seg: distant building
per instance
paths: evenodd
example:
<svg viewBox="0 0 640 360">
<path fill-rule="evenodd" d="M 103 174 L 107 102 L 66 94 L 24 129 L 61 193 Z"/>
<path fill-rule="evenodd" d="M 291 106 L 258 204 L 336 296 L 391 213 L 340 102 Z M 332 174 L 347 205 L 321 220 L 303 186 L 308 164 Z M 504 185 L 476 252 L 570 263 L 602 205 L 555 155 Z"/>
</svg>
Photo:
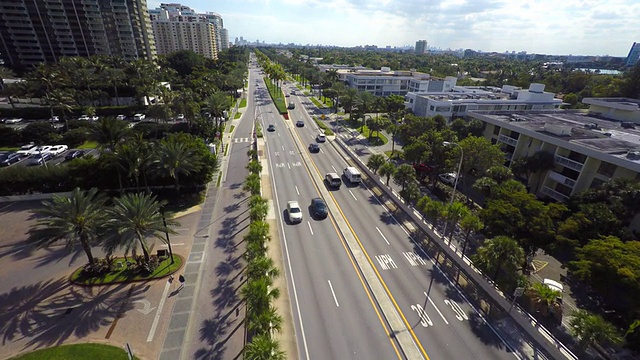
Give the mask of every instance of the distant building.
<svg viewBox="0 0 640 360">
<path fill-rule="evenodd" d="M 12 66 L 34 66 L 41 63 L 54 63 L 59 61 L 61 57 L 76 56 L 108 55 L 121 56 L 126 60 L 151 59 L 156 56 L 155 42 L 149 18 L 146 0 L 95 0 L 17 1 L 0 1 L 0 55 L 5 64 Z"/>
<path fill-rule="evenodd" d="M 427 41 L 425 40 L 417 40 L 415 46 L 415 53 L 418 54 L 425 54 L 427 51 Z"/>
<path fill-rule="evenodd" d="M 428 74 L 419 72 L 414 70 L 402 71 L 397 70 L 393 71 L 387 67 L 383 67 L 379 70 L 357 70 L 349 72 L 345 74 L 345 83 L 350 87 L 360 91 L 366 91 L 378 96 L 400 95 L 405 96 L 408 92 L 445 91 L 449 91 L 455 86 L 457 78 L 453 77 L 448 77 L 444 79 L 433 77 Z"/>
<path fill-rule="evenodd" d="M 637 64 L 640 59 L 640 43 L 634 42 L 632 46 L 626 59 L 625 64 L 627 66 L 633 66 Z"/>
<path fill-rule="evenodd" d="M 553 169 L 533 174 L 527 181 L 530 191 L 539 197 L 565 202 L 572 196 L 586 189 L 596 187 L 614 178 L 624 178 L 640 181 L 640 131 L 623 127 L 620 122 L 596 118 L 580 112 L 564 110 L 552 110 L 550 111 L 512 112 L 493 113 L 489 112 L 470 112 L 469 117 L 484 122 L 484 136 L 495 144 L 499 144 L 506 155 L 506 164 L 509 168 L 515 159 L 531 156 L 541 151 L 554 155 Z"/>
<path fill-rule="evenodd" d="M 219 51 L 228 48 L 228 36 L 223 26 L 223 20 L 219 14 L 211 12 L 203 14 L 197 13 L 190 7 L 175 3 L 167 4 L 163 3 L 160 7 L 149 11 L 158 50 L 158 54 L 166 54 L 181 50 L 190 50 L 209 58 L 216 59 Z"/>
<path fill-rule="evenodd" d="M 554 98 L 554 93 L 544 92 L 544 84 L 531 84 L 530 88 L 526 90 L 505 84 L 502 88 L 486 86 L 454 86 L 451 90 L 442 92 L 409 92 L 405 97 L 405 107 L 411 110 L 414 115 L 430 117 L 440 115 L 449 120 L 459 117 L 464 117 L 473 111 L 527 111 L 557 109 L 562 105 L 562 101 Z"/>
<path fill-rule="evenodd" d="M 593 116 L 603 117 L 608 119 L 632 123 L 640 125 L 640 100 L 625 98 L 583 98 L 582 103 L 590 105 L 589 110 L 589 114 Z"/>
</svg>

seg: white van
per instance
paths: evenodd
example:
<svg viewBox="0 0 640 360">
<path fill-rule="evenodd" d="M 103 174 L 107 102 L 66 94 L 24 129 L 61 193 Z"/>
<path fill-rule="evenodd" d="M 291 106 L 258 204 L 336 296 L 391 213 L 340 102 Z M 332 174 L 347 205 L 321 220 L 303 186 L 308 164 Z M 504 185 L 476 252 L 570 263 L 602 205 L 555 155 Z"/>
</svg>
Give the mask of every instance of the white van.
<svg viewBox="0 0 640 360">
<path fill-rule="evenodd" d="M 143 114 L 135 114 L 133 117 L 133 121 L 140 121 L 144 120 L 146 116 Z"/>
<path fill-rule="evenodd" d="M 360 183 L 361 181 L 361 173 L 354 167 L 346 167 L 343 171 L 343 175 L 352 183 Z"/>
</svg>

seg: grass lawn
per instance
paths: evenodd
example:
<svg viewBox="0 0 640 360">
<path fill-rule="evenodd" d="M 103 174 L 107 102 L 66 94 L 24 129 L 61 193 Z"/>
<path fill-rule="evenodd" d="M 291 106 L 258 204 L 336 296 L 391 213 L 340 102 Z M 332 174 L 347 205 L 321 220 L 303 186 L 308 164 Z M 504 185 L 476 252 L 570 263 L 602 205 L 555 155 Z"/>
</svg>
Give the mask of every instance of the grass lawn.
<svg viewBox="0 0 640 360">
<path fill-rule="evenodd" d="M 239 105 L 239 108 L 242 108 L 247 106 L 247 100 L 246 98 L 242 98 Z"/>
<path fill-rule="evenodd" d="M 94 141 L 86 141 L 86 142 L 79 146 L 78 145 L 78 149 L 94 149 L 98 147 L 98 143 Z"/>
<path fill-rule="evenodd" d="M 326 106 L 323 104 L 314 97 L 311 97 L 311 100 L 314 104 L 315 105 L 319 108 L 323 108 Z"/>
<path fill-rule="evenodd" d="M 232 133 L 235 127 L 235 125 L 231 125 L 230 128 L 229 133 Z"/>
<path fill-rule="evenodd" d="M 15 151 L 19 150 L 19 147 L 0 147 L 0 151 Z"/>
<path fill-rule="evenodd" d="M 124 348 L 101 344 L 93 343 L 87 343 L 85 344 L 79 344 L 55 346 L 47 349 L 42 349 L 13 358 L 10 360 L 66 360 L 70 359 L 79 360 L 127 360 L 128 356 Z M 138 359 L 135 355 L 133 359 Z"/>
<path fill-rule="evenodd" d="M 234 115 L 234 119 L 239 119 L 242 115 L 242 113 L 240 112 L 236 112 L 235 117 Z"/>
<path fill-rule="evenodd" d="M 174 254 L 174 264 L 171 264 L 168 258 L 161 262 L 157 268 L 151 274 L 144 276 L 137 272 L 133 272 L 128 269 L 126 265 L 121 268 L 110 272 L 99 277 L 88 277 L 83 274 L 83 268 L 81 267 L 74 272 L 71 277 L 72 282 L 87 285 L 100 285 L 117 283 L 151 279 L 163 277 L 178 270 L 181 267 L 183 260 L 180 256 Z M 122 262 L 124 264 L 126 263 L 124 258 L 116 258 L 114 263 Z"/>
<path fill-rule="evenodd" d="M 256 133 L 256 135 L 258 138 L 262 138 L 263 136 L 262 129 L 260 125 L 258 124 L 257 124 L 255 129 Z"/>
<path fill-rule="evenodd" d="M 284 99 L 284 95 L 280 89 L 279 89 L 273 84 L 269 81 L 265 81 L 266 84 L 272 99 L 278 110 L 280 114 L 284 114 L 287 113 L 287 107 Z"/>
<path fill-rule="evenodd" d="M 228 152 L 229 145 L 228 143 L 225 145 L 224 156 L 226 156 Z"/>
<path fill-rule="evenodd" d="M 396 158 L 402 159 L 403 157 L 402 151 L 396 150 L 393 152 L 389 150 L 384 152 L 385 154 L 389 159 Z"/>
<path fill-rule="evenodd" d="M 375 136 L 372 136 L 369 140 L 372 145 L 382 145 L 387 144 L 388 140 L 382 133 L 376 132 L 374 131 Z M 363 126 L 359 128 L 361 133 L 364 137 L 369 138 L 370 132 L 369 128 L 367 126 Z"/>
<path fill-rule="evenodd" d="M 316 123 L 320 128 L 324 130 L 325 135 L 334 135 L 334 132 L 330 129 L 329 129 L 327 125 L 316 117 L 314 116 L 313 118 Z"/>
<path fill-rule="evenodd" d="M 222 173 L 220 172 L 218 176 L 216 187 L 220 187 L 222 177 Z"/>
</svg>

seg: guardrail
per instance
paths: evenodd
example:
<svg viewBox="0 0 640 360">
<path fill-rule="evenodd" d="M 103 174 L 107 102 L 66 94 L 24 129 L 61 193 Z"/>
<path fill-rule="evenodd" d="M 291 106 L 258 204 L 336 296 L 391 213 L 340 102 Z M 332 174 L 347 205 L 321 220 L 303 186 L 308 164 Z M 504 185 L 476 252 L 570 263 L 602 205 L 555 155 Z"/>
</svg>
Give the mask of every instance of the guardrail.
<svg viewBox="0 0 640 360">
<path fill-rule="evenodd" d="M 472 262 L 467 258 L 461 258 L 456 249 L 449 244 L 445 243 L 444 239 L 433 229 L 429 227 L 417 210 L 403 201 L 397 193 L 383 183 L 362 161 L 359 157 L 353 155 L 352 150 L 341 140 L 337 138 L 331 143 L 337 143 L 355 162 L 368 178 L 376 184 L 397 207 L 403 211 L 431 242 L 439 247 L 440 253 L 450 260 L 465 277 L 469 281 L 486 295 L 490 301 L 508 314 L 522 332 L 526 334 L 536 345 L 536 349 L 545 353 L 548 358 L 577 360 L 579 358 L 559 341 L 532 316 L 517 306 L 518 311 L 510 311 L 512 302 L 506 298 L 493 281 L 485 277 L 483 273 L 473 266 Z M 554 342 L 552 345 L 550 340 Z"/>
</svg>

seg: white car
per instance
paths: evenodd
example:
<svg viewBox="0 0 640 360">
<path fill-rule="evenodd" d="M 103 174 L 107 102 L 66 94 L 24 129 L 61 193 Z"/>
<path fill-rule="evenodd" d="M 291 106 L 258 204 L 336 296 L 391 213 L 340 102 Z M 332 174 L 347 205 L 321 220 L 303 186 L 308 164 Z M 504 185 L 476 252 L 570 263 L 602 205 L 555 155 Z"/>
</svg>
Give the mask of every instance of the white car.
<svg viewBox="0 0 640 360">
<path fill-rule="evenodd" d="M 12 119 L 8 119 L 4 122 L 7 124 L 16 124 L 22 122 L 23 119 L 21 118 L 16 118 Z"/>
<path fill-rule="evenodd" d="M 50 118 L 49 121 L 50 122 L 59 122 L 60 120 L 58 116 L 54 116 Z"/>
<path fill-rule="evenodd" d="M 49 153 L 52 147 L 53 146 L 46 145 L 44 146 L 40 146 L 32 148 L 29 152 L 30 155 L 37 155 Z"/>
<path fill-rule="evenodd" d="M 322 143 L 326 141 L 326 137 L 324 133 L 319 133 L 316 137 L 316 141 Z"/>
<path fill-rule="evenodd" d="M 33 150 L 38 147 L 34 144 L 33 143 L 29 144 L 21 146 L 17 153 L 22 155 L 25 156 L 31 155 L 33 154 L 32 151 Z"/>
<path fill-rule="evenodd" d="M 90 119 L 91 118 L 87 115 L 83 115 L 79 117 L 78 120 L 85 121 L 89 121 Z"/>
<path fill-rule="evenodd" d="M 68 146 L 66 145 L 55 145 L 50 148 L 49 151 L 54 157 L 58 156 L 68 150 Z"/>
<path fill-rule="evenodd" d="M 287 213 L 289 221 L 289 222 L 294 223 L 300 223 L 302 220 L 302 211 L 297 201 L 289 201 L 287 204 Z"/>
<path fill-rule="evenodd" d="M 443 183 L 448 184 L 452 186 L 455 184 L 456 180 L 456 173 L 442 173 L 444 174 L 439 174 L 438 177 Z"/>
<path fill-rule="evenodd" d="M 117 120 L 126 120 L 126 115 L 117 115 Z"/>
<path fill-rule="evenodd" d="M 185 119 L 185 118 L 184 114 L 178 114 L 176 118 L 177 121 L 181 121 Z"/>
<path fill-rule="evenodd" d="M 92 116 L 89 118 L 91 121 L 95 121 L 99 120 L 99 117 L 97 116 Z"/>
</svg>

